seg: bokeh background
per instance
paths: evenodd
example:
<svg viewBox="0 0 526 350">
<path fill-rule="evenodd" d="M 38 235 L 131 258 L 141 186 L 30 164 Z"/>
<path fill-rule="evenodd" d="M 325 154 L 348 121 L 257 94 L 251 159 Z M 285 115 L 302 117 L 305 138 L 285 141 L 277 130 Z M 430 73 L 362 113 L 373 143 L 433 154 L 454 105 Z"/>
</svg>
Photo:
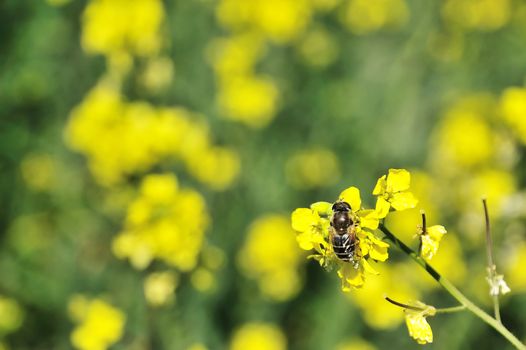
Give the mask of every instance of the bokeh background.
<svg viewBox="0 0 526 350">
<path fill-rule="evenodd" d="M 502 298 L 502 321 L 520 338 L 526 342 L 526 244 L 525 235 L 526 197 L 526 3 L 519 0 L 75 0 L 0 1 L 0 349 L 269 349 L 412 349 L 421 347 L 408 337 L 402 310 L 383 301 L 384 294 L 400 301 L 420 300 L 438 307 L 452 306 L 455 302 L 404 256 L 392 249 L 388 262 L 379 266 L 381 276 L 369 278 L 364 289 L 343 294 L 336 274 L 325 272 L 299 248 L 290 225 L 290 211 L 320 200 L 333 201 L 341 190 L 353 184 L 360 188 L 366 204 L 373 206 L 371 192 L 377 178 L 391 168 L 411 169 L 413 191 L 421 199 L 417 209 L 392 214 L 386 224 L 414 248 L 420 208 L 425 210 L 430 224 L 443 224 L 449 230 L 432 264 L 477 302 L 491 310 L 485 274 L 482 195 L 489 201 L 498 271 L 504 274 L 512 292 Z M 501 336 L 467 312 L 430 318 L 436 340 L 428 349 L 498 349 L 511 348 Z"/>
</svg>

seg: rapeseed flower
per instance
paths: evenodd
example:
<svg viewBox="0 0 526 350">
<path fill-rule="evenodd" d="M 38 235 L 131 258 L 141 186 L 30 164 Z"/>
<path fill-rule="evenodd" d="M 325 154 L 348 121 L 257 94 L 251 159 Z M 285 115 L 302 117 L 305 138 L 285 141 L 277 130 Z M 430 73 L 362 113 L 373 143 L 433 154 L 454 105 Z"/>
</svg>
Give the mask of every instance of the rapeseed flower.
<svg viewBox="0 0 526 350">
<path fill-rule="evenodd" d="M 426 227 L 424 231 L 419 232 L 420 239 L 421 243 L 420 254 L 423 258 L 427 260 L 431 260 L 438 250 L 439 244 L 443 236 L 447 232 L 443 225 L 435 225 L 430 227 Z"/>
<path fill-rule="evenodd" d="M 287 340 L 280 328 L 272 324 L 257 322 L 253 322 L 242 325 L 235 333 L 232 338 L 229 349 L 232 350 L 244 350 L 248 349 L 255 350 L 285 350 L 287 347 Z"/>
<path fill-rule="evenodd" d="M 383 175 L 378 181 L 373 191 L 373 195 L 377 196 L 376 210 L 380 218 L 384 218 L 388 213 L 391 207 L 396 210 L 402 210 L 414 208 L 418 202 L 418 201 L 410 191 L 409 193 L 410 181 L 410 173 L 404 169 L 389 169 L 388 175 Z"/>
<path fill-rule="evenodd" d="M 284 301 L 290 299 L 298 293 L 302 284 L 302 279 L 299 273 L 304 255 L 297 245 L 288 219 L 281 215 L 266 215 L 254 221 L 250 226 L 246 240 L 238 255 L 238 264 L 245 275 L 256 280 L 263 295 L 278 301 Z"/>
<path fill-rule="evenodd" d="M 75 348 L 82 350 L 105 350 L 118 341 L 122 336 L 126 317 L 124 313 L 101 299 L 97 299 L 89 300 L 82 296 L 74 296 L 69 303 L 69 311 L 73 320 L 79 323 L 73 331 L 71 335 L 71 340 Z"/>
<path fill-rule="evenodd" d="M 129 204 L 124 228 L 113 241 L 113 251 L 116 256 L 123 259 L 128 258 L 133 266 L 138 269 L 145 269 L 153 260 L 157 258 L 183 271 L 190 271 L 196 266 L 198 257 L 204 240 L 204 233 L 210 221 L 203 197 L 196 191 L 189 189 L 179 188 L 177 178 L 172 174 L 159 174 L 157 175 L 148 175 L 142 179 L 139 195 Z"/>
<path fill-rule="evenodd" d="M 149 274 L 144 281 L 144 292 L 146 300 L 149 304 L 155 307 L 161 306 L 170 303 L 174 297 L 174 292 L 178 283 L 178 276 L 174 272 L 168 271 L 163 272 L 157 272 Z"/>
<path fill-rule="evenodd" d="M 433 335 L 432 330 L 429 324 L 426 319 L 426 317 L 435 315 L 436 309 L 432 306 L 427 305 L 419 301 L 414 304 L 415 308 L 407 308 L 404 310 L 405 314 L 406 323 L 408 330 L 410 336 L 417 341 L 417 343 L 422 344 L 433 343 Z"/>
</svg>

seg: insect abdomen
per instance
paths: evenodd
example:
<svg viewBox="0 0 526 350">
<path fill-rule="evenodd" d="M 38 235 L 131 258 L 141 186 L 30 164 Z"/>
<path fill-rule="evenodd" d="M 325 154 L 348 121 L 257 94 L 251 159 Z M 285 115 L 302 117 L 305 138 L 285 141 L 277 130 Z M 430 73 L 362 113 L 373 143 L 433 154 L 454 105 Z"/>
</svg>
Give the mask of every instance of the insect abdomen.
<svg viewBox="0 0 526 350">
<path fill-rule="evenodd" d="M 356 244 L 356 240 L 352 240 L 350 234 L 344 234 L 342 235 L 335 235 L 332 240 L 333 249 L 336 255 L 340 260 L 345 261 L 354 261 L 354 256 Z"/>
</svg>

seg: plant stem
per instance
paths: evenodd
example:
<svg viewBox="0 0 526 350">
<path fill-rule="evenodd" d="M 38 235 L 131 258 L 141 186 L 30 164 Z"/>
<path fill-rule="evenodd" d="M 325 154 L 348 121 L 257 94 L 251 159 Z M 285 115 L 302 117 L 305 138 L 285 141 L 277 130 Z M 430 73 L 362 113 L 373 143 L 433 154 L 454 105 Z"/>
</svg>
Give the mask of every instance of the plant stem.
<svg viewBox="0 0 526 350">
<path fill-rule="evenodd" d="M 466 310 L 466 306 L 462 305 L 458 306 L 445 308 L 442 308 L 436 309 L 436 313 L 453 313 Z"/>
<path fill-rule="evenodd" d="M 526 350 L 526 346 L 522 343 L 501 323 L 481 309 L 459 291 L 449 280 L 442 276 L 430 265 L 414 251 L 397 238 L 397 237 L 382 224 L 380 224 L 379 228 L 393 244 L 409 256 L 419 265 L 423 268 L 453 297 L 463 306 L 486 323 L 492 327 L 504 337 L 519 350 Z"/>
<path fill-rule="evenodd" d="M 488 211 L 487 202 L 485 198 L 481 201 L 483 202 L 483 206 L 485 218 L 486 247 L 488 262 L 488 276 L 490 283 L 494 283 L 496 274 L 496 266 L 493 258 L 492 243 L 489 214 Z M 492 296 L 494 307 L 494 311 L 495 319 L 499 322 L 501 322 L 499 301 L 498 294 Z"/>
</svg>

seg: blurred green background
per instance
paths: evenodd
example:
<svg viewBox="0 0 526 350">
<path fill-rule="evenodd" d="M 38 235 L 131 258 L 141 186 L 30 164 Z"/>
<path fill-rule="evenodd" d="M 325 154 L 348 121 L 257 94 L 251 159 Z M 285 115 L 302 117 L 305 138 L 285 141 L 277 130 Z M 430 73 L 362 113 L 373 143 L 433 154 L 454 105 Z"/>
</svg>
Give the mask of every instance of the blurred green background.
<svg viewBox="0 0 526 350">
<path fill-rule="evenodd" d="M 418 208 L 390 215 L 386 224 L 414 248 L 420 208 L 426 211 L 430 224 L 444 224 L 448 231 L 432 264 L 477 302 L 492 310 L 485 275 L 482 196 L 488 197 L 498 271 L 504 275 L 512 292 L 502 298 L 502 322 L 526 342 L 526 275 L 522 267 L 526 260 L 526 147 L 526 3 L 518 0 L 450 0 L 425 2 L 413 0 L 61 0 L 31 1 L 3 0 L 0 5 L 0 349 L 311 349 L 353 350 L 421 347 L 408 337 L 401 310 L 382 300 L 385 294 L 401 301 L 420 300 L 438 307 L 454 306 L 454 300 L 442 291 L 417 266 L 393 248 L 379 275 L 369 277 L 364 289 L 343 294 L 336 274 L 325 272 L 298 247 L 290 223 L 290 212 L 318 200 L 333 201 L 346 186 L 357 185 L 367 206 L 373 206 L 371 191 L 377 179 L 391 167 L 411 170 L 413 191 L 420 200 Z M 436 349 L 511 348 L 502 337 L 468 313 L 430 317 Z"/>
</svg>

